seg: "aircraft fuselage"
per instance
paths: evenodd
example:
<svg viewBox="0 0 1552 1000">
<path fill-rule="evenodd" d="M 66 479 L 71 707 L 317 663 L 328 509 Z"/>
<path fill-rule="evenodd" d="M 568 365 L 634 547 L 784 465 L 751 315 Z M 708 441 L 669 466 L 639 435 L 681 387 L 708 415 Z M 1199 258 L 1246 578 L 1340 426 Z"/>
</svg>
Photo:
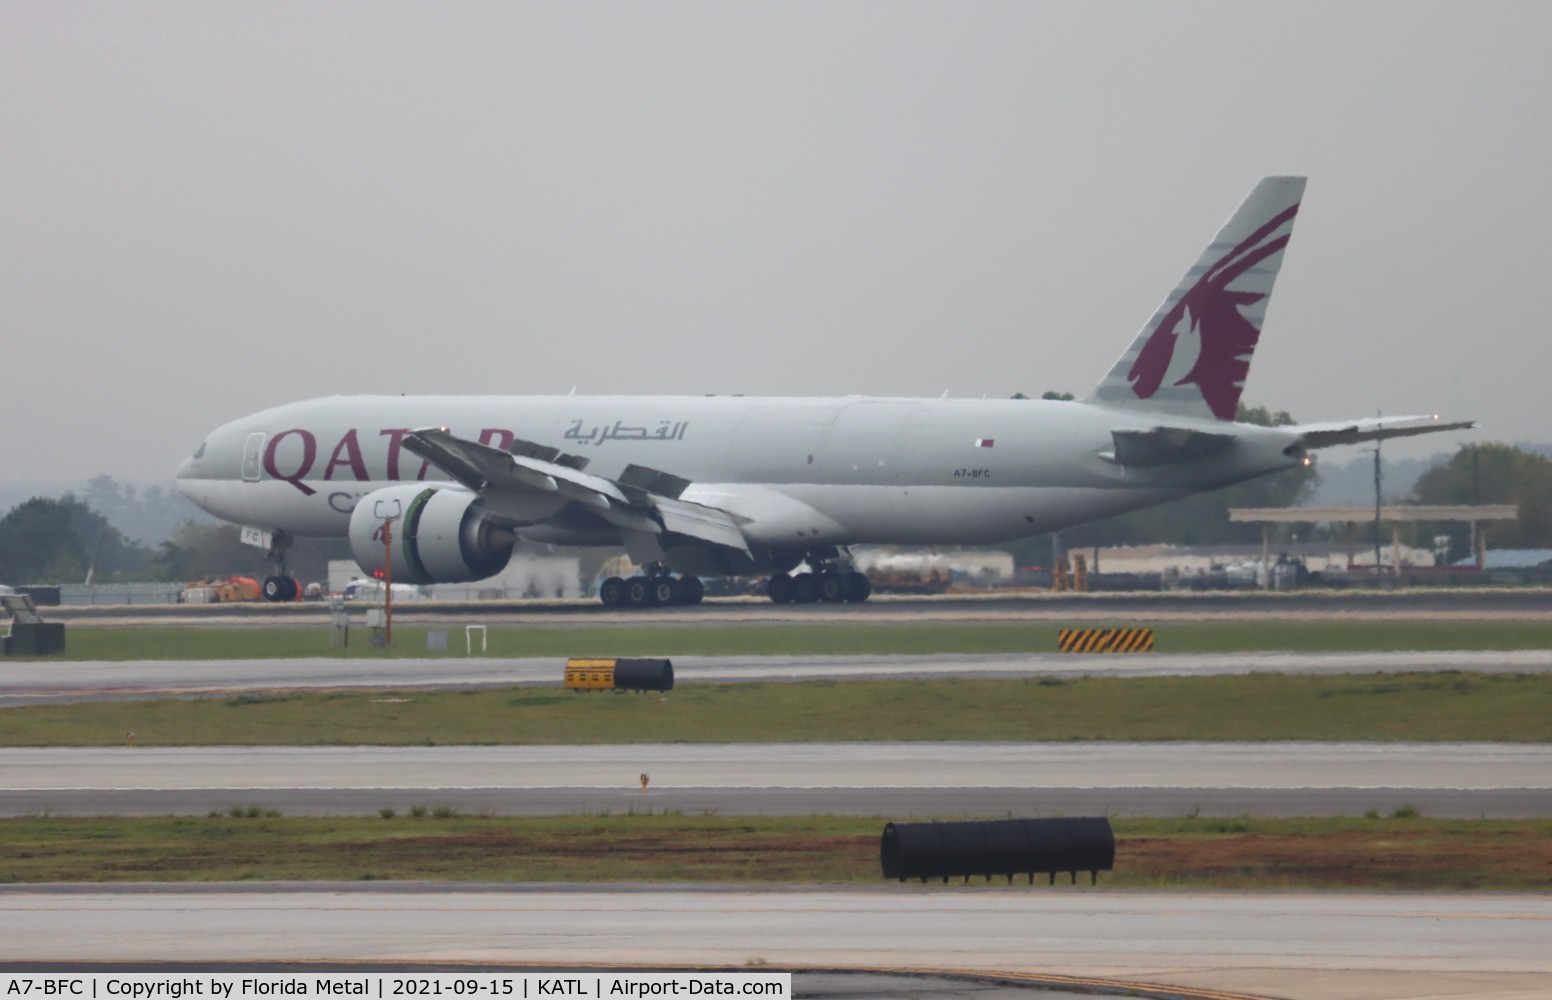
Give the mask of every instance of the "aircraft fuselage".
<svg viewBox="0 0 1552 1000">
<path fill-rule="evenodd" d="M 215 431 L 179 471 L 179 489 L 224 520 L 316 537 L 344 537 L 351 512 L 363 496 L 394 483 L 445 480 L 444 474 L 401 446 L 409 431 L 433 425 L 498 449 L 525 440 L 588 459 L 586 472 L 614 480 L 632 463 L 691 480 L 683 499 L 728 511 L 741 523 L 750 542 L 783 549 L 864 543 L 969 544 L 1003 541 L 1085 523 L 1299 464 L 1302 458 L 1284 453 L 1293 436 L 1273 428 L 1233 424 L 1234 446 L 1196 461 L 1143 468 L 1123 466 L 1104 456 L 1113 451 L 1112 430 L 1154 426 L 1147 415 L 1076 402 L 1032 400 L 610 396 L 491 397 L 371 396 L 323 398 L 280 406 L 229 423 Z M 616 540 L 596 525 L 546 523 L 555 512 L 536 497 L 533 524 L 519 533 L 543 541 L 609 544 Z M 1222 433 L 1225 424 L 1175 416 L 1168 423 Z"/>
</svg>

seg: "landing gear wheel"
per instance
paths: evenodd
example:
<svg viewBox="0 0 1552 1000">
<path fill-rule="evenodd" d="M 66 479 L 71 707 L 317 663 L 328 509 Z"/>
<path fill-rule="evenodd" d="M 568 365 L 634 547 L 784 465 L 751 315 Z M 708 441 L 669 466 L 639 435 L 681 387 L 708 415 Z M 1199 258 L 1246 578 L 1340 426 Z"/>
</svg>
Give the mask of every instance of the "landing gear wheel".
<svg viewBox="0 0 1552 1000">
<path fill-rule="evenodd" d="M 692 605 L 700 603 L 704 595 L 704 588 L 699 578 L 694 576 L 683 576 L 671 580 L 672 590 L 672 599 L 668 603 L 675 605 Z"/>
<path fill-rule="evenodd" d="M 668 577 L 655 577 L 647 581 L 651 596 L 651 604 L 656 605 L 668 605 L 678 603 L 678 590 L 675 586 L 675 581 Z"/>
<path fill-rule="evenodd" d="M 601 584 L 599 590 L 599 597 L 602 604 L 608 607 L 620 607 L 626 603 L 626 585 L 623 579 L 616 577 L 610 577 Z"/>
<path fill-rule="evenodd" d="M 819 599 L 826 603 L 840 603 L 846 600 L 850 589 L 847 577 L 843 574 L 831 571 L 827 571 L 818 576 L 818 591 Z"/>
<path fill-rule="evenodd" d="M 633 577 L 625 582 L 626 603 L 632 607 L 650 607 L 656 604 L 654 591 L 649 580 L 644 577 Z"/>
<path fill-rule="evenodd" d="M 295 600 L 299 591 L 299 587 L 295 579 L 285 576 L 270 576 L 264 581 L 262 592 L 265 600 L 272 602 L 286 602 Z"/>
<path fill-rule="evenodd" d="M 790 603 L 793 599 L 793 579 L 785 574 L 777 574 L 770 577 L 767 586 L 767 595 L 773 603 L 779 604 Z"/>
<path fill-rule="evenodd" d="M 797 603 L 805 604 L 817 601 L 819 597 L 819 585 L 815 575 L 811 572 L 799 574 L 792 579 L 792 600 Z"/>
<path fill-rule="evenodd" d="M 860 603 L 866 601 L 871 593 L 871 583 L 866 575 L 856 570 L 846 575 L 847 585 L 847 595 L 845 599 L 849 602 Z"/>
</svg>

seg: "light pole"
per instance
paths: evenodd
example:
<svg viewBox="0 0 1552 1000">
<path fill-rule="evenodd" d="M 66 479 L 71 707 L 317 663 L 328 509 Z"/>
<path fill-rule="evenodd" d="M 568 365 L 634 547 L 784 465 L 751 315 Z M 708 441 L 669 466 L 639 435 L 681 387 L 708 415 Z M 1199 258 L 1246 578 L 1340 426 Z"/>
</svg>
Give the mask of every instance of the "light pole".
<svg viewBox="0 0 1552 1000">
<path fill-rule="evenodd" d="M 1374 450 L 1374 468 L 1373 472 L 1374 484 L 1375 506 L 1373 537 L 1375 556 L 1375 576 L 1376 586 L 1379 586 L 1381 579 L 1381 489 L 1382 477 L 1381 454 L 1381 439 L 1376 439 Z M 1377 418 L 1382 415 L 1381 411 L 1377 411 Z M 1378 423 L 1375 428 L 1380 429 Z"/>
</svg>

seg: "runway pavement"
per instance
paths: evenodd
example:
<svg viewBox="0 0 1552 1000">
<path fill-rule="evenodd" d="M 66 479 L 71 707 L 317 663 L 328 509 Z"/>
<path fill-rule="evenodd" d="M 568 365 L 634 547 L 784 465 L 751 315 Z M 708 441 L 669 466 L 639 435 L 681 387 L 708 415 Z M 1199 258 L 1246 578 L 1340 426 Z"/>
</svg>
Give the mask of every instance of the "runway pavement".
<svg viewBox="0 0 1552 1000">
<path fill-rule="evenodd" d="M 774 890 L 626 886 L 327 886 L 64 888 L 0 886 L 0 962 L 363 961 L 373 963 L 623 963 L 636 966 L 713 965 L 819 968 L 875 967 L 1052 974 L 1171 984 L 1177 987 L 1281 997 L 1399 998 L 1404 997 L 1537 997 L 1552 980 L 1552 897 L 1497 894 L 1152 893 L 1065 886 L 883 886 L 879 888 Z"/>
<path fill-rule="evenodd" d="M 1310 674 L 1438 671 L 1547 673 L 1552 670 L 1552 649 L 1490 652 L 1451 651 L 1330 653 L 1177 653 L 1082 655 L 1052 653 L 819 656 L 686 656 L 673 658 L 676 683 L 972 677 L 1197 676 L 1267 672 Z M 237 690 L 364 688 L 395 689 L 522 685 L 561 685 L 564 658 L 459 657 L 434 659 L 350 659 L 312 658 L 205 661 L 179 660 L 96 661 L 0 661 L 0 707 L 41 702 L 197 694 Z"/>
<path fill-rule="evenodd" d="M 1092 814 L 1143 815 L 1215 814 L 1296 815 L 1360 814 L 1411 805 L 1432 816 L 1552 816 L 1552 746 L 1538 744 L 1250 743 L 908 743 L 474 747 L 0 748 L 0 815 L 52 814 L 199 815 L 251 803 L 291 814 L 374 814 L 383 807 L 450 805 L 471 812 L 534 814 L 652 809 L 749 814 L 831 813 L 898 817 Z M 638 783 L 642 772 L 651 777 L 645 794 Z"/>
</svg>

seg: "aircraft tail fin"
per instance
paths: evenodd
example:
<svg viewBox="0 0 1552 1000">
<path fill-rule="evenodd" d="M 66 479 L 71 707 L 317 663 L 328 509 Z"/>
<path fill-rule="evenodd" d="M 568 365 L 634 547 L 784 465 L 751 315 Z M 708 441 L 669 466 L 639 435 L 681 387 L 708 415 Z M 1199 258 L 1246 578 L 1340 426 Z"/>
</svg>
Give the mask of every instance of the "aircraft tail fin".
<svg viewBox="0 0 1552 1000">
<path fill-rule="evenodd" d="M 1259 182 L 1085 402 L 1161 413 L 1233 420 L 1236 409 L 1305 186 L 1305 177 L 1271 177 Z"/>
</svg>

